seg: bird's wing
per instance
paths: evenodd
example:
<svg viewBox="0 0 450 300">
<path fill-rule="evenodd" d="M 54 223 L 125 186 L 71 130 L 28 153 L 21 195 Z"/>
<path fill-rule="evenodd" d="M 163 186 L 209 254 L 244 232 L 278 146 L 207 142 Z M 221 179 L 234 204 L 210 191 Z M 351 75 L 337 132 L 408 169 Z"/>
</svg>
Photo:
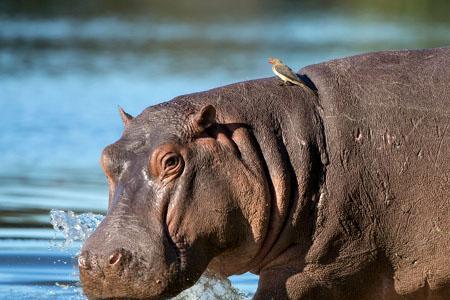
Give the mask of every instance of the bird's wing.
<svg viewBox="0 0 450 300">
<path fill-rule="evenodd" d="M 299 81 L 299 79 L 297 75 L 287 66 L 282 64 L 277 64 L 279 65 L 275 65 L 274 67 L 277 72 L 294 81 Z"/>
</svg>

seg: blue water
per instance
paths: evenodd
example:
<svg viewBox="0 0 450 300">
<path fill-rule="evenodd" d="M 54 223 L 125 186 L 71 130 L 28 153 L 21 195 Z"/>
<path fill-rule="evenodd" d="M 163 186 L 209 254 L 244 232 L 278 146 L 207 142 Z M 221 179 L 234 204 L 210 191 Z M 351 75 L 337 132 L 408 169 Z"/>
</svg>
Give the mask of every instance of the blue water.
<svg viewBox="0 0 450 300">
<path fill-rule="evenodd" d="M 0 299 L 79 299 L 79 289 L 65 286 L 76 286 L 78 281 L 71 250 L 48 249 L 55 234 L 49 226 L 49 209 L 59 209 L 86 212 L 104 213 L 107 205 L 107 186 L 97 162 L 103 147 L 119 138 L 123 127 L 117 112 L 118 104 L 134 115 L 147 107 L 182 94 L 203 90 L 243 80 L 272 76 L 267 60 L 269 56 L 280 57 L 294 69 L 328 59 L 375 50 L 430 47 L 450 44 L 450 22 L 441 16 L 435 8 L 427 14 L 426 8 L 392 11 L 376 7 L 330 7 L 328 3 L 311 6 L 284 0 L 272 8 L 267 1 L 253 2 L 234 8 L 220 0 L 219 8 L 208 6 L 196 10 L 181 3 L 178 9 L 160 4 L 154 7 L 150 5 L 121 11 L 122 7 L 106 6 L 104 10 L 73 3 L 74 9 L 57 3 L 56 8 L 0 4 L 0 105 L 2 112 L 0 119 Z M 246 291 L 255 291 L 257 283 L 257 276 L 247 274 L 230 278 L 235 286 Z"/>
</svg>

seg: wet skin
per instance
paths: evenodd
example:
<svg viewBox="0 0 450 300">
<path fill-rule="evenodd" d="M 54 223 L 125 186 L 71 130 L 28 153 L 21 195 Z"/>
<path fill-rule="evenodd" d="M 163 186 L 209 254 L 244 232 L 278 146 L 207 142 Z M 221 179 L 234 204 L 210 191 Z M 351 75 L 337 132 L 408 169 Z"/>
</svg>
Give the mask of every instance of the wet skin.
<svg viewBox="0 0 450 300">
<path fill-rule="evenodd" d="M 448 140 L 448 121 L 450 102 L 450 72 L 444 66 L 450 64 L 450 48 L 421 51 L 385 52 L 353 57 L 307 67 L 300 72 L 308 86 L 280 86 L 277 78 L 253 80 L 176 98 L 168 102 L 148 108 L 135 118 L 121 111 L 125 127 L 122 138 L 102 151 L 101 164 L 109 183 L 109 206 L 107 216 L 84 245 L 79 259 L 80 275 L 84 291 L 90 299 L 165 299 L 194 284 L 207 267 L 224 275 L 238 274 L 249 271 L 261 275 L 255 299 L 431 299 L 448 299 L 450 271 L 448 254 L 450 239 L 436 232 L 450 232 L 448 186 L 450 175 L 450 153 L 441 149 Z M 423 80 L 431 72 L 433 77 Z"/>
</svg>

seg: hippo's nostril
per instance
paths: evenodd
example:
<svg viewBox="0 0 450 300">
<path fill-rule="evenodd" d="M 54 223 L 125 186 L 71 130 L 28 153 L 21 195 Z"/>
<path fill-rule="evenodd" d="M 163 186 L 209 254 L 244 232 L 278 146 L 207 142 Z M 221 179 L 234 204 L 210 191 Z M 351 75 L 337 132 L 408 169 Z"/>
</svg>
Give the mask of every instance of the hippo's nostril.
<svg viewBox="0 0 450 300">
<path fill-rule="evenodd" d="M 116 252 L 109 257 L 109 264 L 111 265 L 115 265 L 120 262 L 120 261 L 122 257 L 122 255 L 120 251 L 118 251 Z"/>
<path fill-rule="evenodd" d="M 81 254 L 78 258 L 78 264 L 79 268 L 86 269 L 90 269 L 90 267 L 91 267 L 89 262 L 85 254 Z"/>
</svg>

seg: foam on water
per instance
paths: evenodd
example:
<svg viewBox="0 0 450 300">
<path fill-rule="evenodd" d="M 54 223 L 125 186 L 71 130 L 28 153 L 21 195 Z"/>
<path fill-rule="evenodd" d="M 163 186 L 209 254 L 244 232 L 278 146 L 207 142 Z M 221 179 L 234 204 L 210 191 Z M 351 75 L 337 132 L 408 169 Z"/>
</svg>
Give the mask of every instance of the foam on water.
<svg viewBox="0 0 450 300">
<path fill-rule="evenodd" d="M 50 221 L 57 234 L 63 234 L 63 240 L 58 242 L 55 238 L 52 246 L 60 249 L 63 251 L 74 251 L 73 256 L 75 257 L 79 252 L 81 245 L 73 250 L 75 248 L 68 249 L 77 241 L 84 242 L 94 231 L 105 216 L 91 213 L 77 214 L 71 211 L 50 210 Z M 230 281 L 226 278 L 207 270 L 201 277 L 194 286 L 184 291 L 173 299 L 178 300 L 198 299 L 205 300 L 223 299 L 228 300 L 239 300 L 250 299 L 250 295 L 244 293 L 239 291 L 232 286 Z M 74 299 L 85 299 L 82 295 L 82 291 L 78 284 L 73 286 L 69 285 L 57 284 L 56 285 L 62 289 L 70 289 L 77 290 L 80 296 Z"/>
</svg>

